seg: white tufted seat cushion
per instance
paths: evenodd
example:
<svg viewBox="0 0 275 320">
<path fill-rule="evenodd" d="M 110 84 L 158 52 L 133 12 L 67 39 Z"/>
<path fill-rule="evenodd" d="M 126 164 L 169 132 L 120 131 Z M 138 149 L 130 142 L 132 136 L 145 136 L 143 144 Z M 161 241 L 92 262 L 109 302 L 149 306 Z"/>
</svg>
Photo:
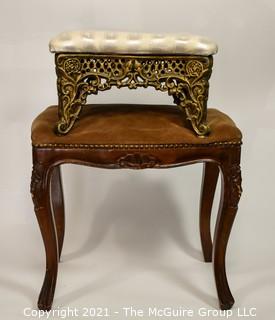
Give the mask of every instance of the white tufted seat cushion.
<svg viewBox="0 0 275 320">
<path fill-rule="evenodd" d="M 70 32 L 64 32 L 58 35 L 51 40 L 49 45 L 50 51 L 56 53 L 60 52 L 73 53 L 77 52 L 94 53 L 134 54 L 167 54 L 190 55 L 208 56 L 217 53 L 218 48 L 217 44 L 206 38 L 188 34 L 162 34 L 140 33 L 117 32 L 101 31 L 74 31 Z"/>
</svg>

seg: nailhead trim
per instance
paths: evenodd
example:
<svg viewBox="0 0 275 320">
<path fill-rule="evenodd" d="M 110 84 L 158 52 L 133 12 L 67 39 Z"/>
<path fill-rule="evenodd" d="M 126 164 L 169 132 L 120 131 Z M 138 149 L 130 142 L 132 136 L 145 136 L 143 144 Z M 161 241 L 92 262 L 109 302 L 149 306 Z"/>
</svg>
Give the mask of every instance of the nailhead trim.
<svg viewBox="0 0 275 320">
<path fill-rule="evenodd" d="M 159 144 L 50 144 L 52 143 L 46 144 L 33 144 L 33 147 L 40 148 L 51 148 L 72 149 L 115 149 L 113 150 L 122 149 L 179 149 L 191 148 L 202 147 L 223 147 L 221 146 L 231 147 L 240 146 L 242 143 L 242 141 L 232 142 L 234 141 L 227 141 L 223 142 L 216 142 L 205 144 L 195 144 L 181 143 Z"/>
</svg>

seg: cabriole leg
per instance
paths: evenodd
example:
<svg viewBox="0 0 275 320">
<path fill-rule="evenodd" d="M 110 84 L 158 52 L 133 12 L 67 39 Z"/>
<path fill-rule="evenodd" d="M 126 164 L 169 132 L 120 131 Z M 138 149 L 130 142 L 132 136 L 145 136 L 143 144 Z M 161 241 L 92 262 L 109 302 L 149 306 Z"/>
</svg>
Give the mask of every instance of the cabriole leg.
<svg viewBox="0 0 275 320">
<path fill-rule="evenodd" d="M 34 204 L 35 213 L 39 224 L 46 252 L 46 270 L 43 284 L 38 301 L 38 308 L 42 310 L 50 310 L 52 305 L 55 290 L 58 266 L 58 247 L 54 220 L 51 212 L 50 195 L 50 178 L 52 171 L 49 165 L 37 160 L 35 149 L 34 151 L 33 168 L 31 186 L 31 191 Z"/>
<path fill-rule="evenodd" d="M 213 252 L 214 272 L 218 296 L 221 309 L 224 310 L 230 309 L 234 305 L 234 300 L 229 287 L 226 274 L 225 262 L 226 250 L 228 241 L 235 216 L 237 212 L 239 199 L 240 199 L 242 190 L 241 185 L 240 154 L 233 154 L 232 159 L 221 164 L 222 178 L 222 190 L 220 206 L 215 231 Z"/>
<path fill-rule="evenodd" d="M 200 233 L 202 249 L 205 262 L 212 262 L 212 243 L 210 226 L 211 218 L 211 213 L 217 182 L 219 174 L 219 168 L 217 164 L 212 162 L 205 162 L 204 164 L 202 182 L 201 192 L 200 207 Z"/>
<path fill-rule="evenodd" d="M 56 166 L 53 170 L 51 180 L 51 197 L 53 213 L 54 215 L 57 234 L 58 242 L 59 259 L 60 259 L 62 251 L 64 238 L 65 228 L 65 221 L 64 202 L 63 191 L 62 182 L 61 171 L 60 166 Z"/>
</svg>

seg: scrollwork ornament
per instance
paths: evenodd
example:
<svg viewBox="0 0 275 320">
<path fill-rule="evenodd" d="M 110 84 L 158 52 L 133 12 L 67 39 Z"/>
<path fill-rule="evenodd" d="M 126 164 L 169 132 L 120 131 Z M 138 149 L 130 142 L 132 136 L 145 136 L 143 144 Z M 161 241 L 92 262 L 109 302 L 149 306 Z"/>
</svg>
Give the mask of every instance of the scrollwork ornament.
<svg viewBox="0 0 275 320">
<path fill-rule="evenodd" d="M 151 86 L 174 97 L 174 101 L 184 110 L 188 119 L 197 135 L 202 136 L 206 135 L 209 131 L 206 121 L 206 113 L 208 94 L 208 81 L 211 75 L 212 61 L 212 57 L 184 56 L 135 56 L 113 55 L 108 56 L 88 54 L 56 54 L 56 66 L 59 101 L 59 121 L 56 127 L 57 134 L 65 134 L 70 131 L 79 115 L 82 107 L 85 103 L 88 95 L 107 90 L 114 86 L 119 88 L 124 87 L 131 89 Z"/>
<path fill-rule="evenodd" d="M 155 157 L 150 155 L 137 153 L 135 154 L 128 154 L 119 158 L 117 162 L 119 167 L 121 168 L 138 169 L 152 168 L 158 165 L 161 162 Z"/>
<path fill-rule="evenodd" d="M 203 64 L 197 60 L 194 60 L 187 62 L 186 66 L 186 70 L 187 74 L 188 75 L 192 77 L 198 77 L 202 75 L 203 71 Z"/>
<path fill-rule="evenodd" d="M 43 192 L 43 183 L 44 179 L 43 178 L 45 170 L 44 171 L 44 166 L 43 164 L 39 162 L 35 162 L 33 165 L 30 189 L 35 211 L 37 211 L 43 209 L 41 205 L 41 196 Z"/>
<path fill-rule="evenodd" d="M 239 164 L 235 164 L 231 166 L 230 171 L 230 177 L 232 189 L 231 188 L 230 202 L 230 206 L 236 208 L 238 207 L 238 204 L 242 194 L 242 185 L 241 168 Z"/>
</svg>

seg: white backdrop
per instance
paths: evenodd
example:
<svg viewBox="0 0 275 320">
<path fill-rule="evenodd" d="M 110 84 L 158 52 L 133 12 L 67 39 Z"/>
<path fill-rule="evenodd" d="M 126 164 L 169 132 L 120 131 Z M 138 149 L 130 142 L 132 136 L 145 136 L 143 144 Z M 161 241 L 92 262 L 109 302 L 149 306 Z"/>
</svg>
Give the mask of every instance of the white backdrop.
<svg viewBox="0 0 275 320">
<path fill-rule="evenodd" d="M 81 0 L 75 1 L 55 0 L 0 0 L 0 69 L 1 115 L 0 119 L 1 155 L 1 169 L 0 284 L 0 315 L 9 319 L 21 319 L 24 307 L 34 308 L 44 274 L 44 252 L 29 192 L 31 161 L 30 127 L 32 119 L 45 107 L 57 102 L 54 56 L 48 52 L 48 40 L 60 31 L 78 29 L 100 29 L 149 32 L 189 32 L 207 36 L 218 42 L 220 50 L 214 61 L 214 71 L 211 79 L 209 105 L 228 113 L 243 131 L 244 139 L 242 159 L 243 181 L 243 194 L 229 244 L 227 261 L 229 281 L 236 300 L 234 319 L 238 307 L 257 307 L 257 319 L 267 319 L 275 310 L 274 290 L 275 286 L 274 214 L 275 112 L 274 104 L 275 98 L 275 3 L 271 0 L 169 0 L 109 1 Z M 64 264 L 61 264 L 54 307 L 90 307 L 97 305 L 116 308 L 131 304 L 141 308 L 149 305 L 164 306 L 184 306 L 196 310 L 201 307 L 216 308 L 217 304 L 211 266 L 201 262 L 198 226 L 198 208 L 201 165 L 169 170 L 125 171 L 110 171 L 74 166 L 63 167 L 67 217 L 67 226 L 64 250 Z M 133 91 L 113 89 L 89 100 L 95 102 L 172 103 L 167 96 L 149 89 Z"/>
</svg>

